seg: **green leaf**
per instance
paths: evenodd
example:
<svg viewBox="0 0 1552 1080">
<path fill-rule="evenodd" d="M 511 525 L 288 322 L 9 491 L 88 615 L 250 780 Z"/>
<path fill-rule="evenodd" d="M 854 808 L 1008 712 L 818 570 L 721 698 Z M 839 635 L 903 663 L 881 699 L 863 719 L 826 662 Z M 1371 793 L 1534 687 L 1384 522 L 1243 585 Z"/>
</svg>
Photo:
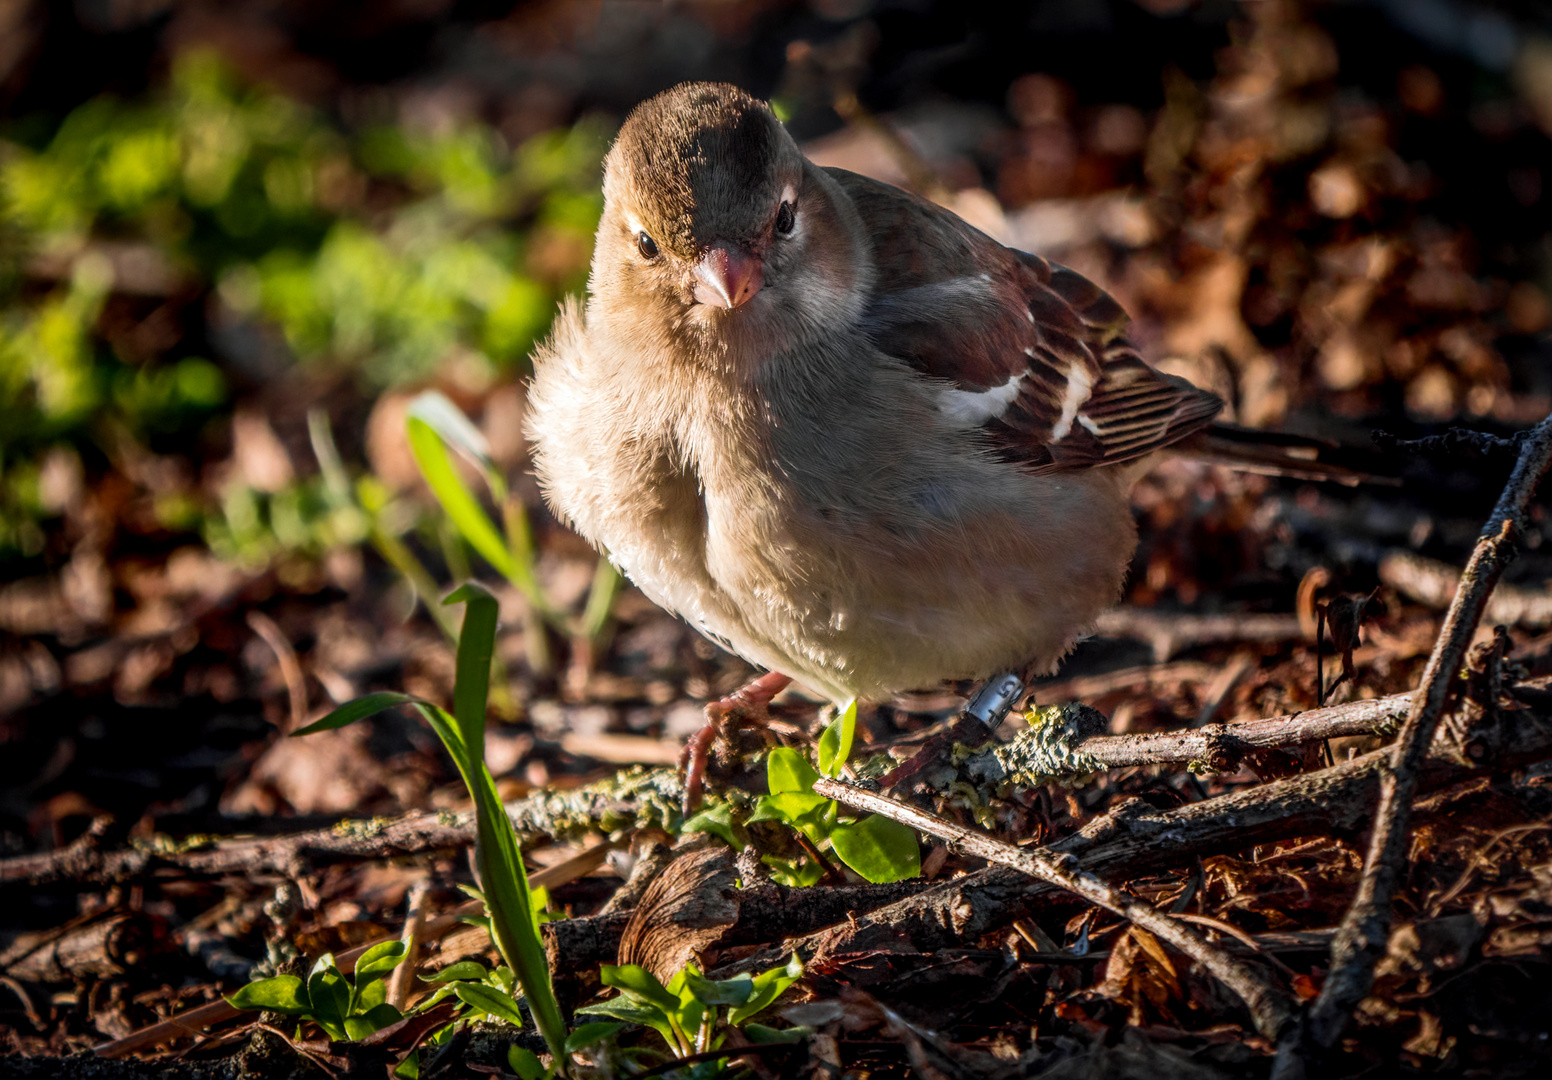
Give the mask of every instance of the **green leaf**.
<svg viewBox="0 0 1552 1080">
<path fill-rule="evenodd" d="M 830 839 L 836 855 L 848 866 L 868 881 L 877 884 L 915 878 L 920 872 L 920 849 L 915 832 L 908 827 L 885 817 L 874 815 L 853 824 L 836 826 L 831 830 Z"/>
<path fill-rule="evenodd" d="M 804 966 L 795 952 L 787 965 L 762 972 L 753 978 L 753 992 L 747 1002 L 729 1013 L 729 1022 L 734 1025 L 740 1025 L 770 1005 L 803 974 Z"/>
<path fill-rule="evenodd" d="M 687 973 L 686 984 L 695 1000 L 708 1007 L 731 1006 L 741 1006 L 748 1002 L 755 989 L 754 979 L 746 973 L 727 980 L 715 981 L 694 973 Z"/>
<path fill-rule="evenodd" d="M 679 995 L 665 987 L 654 975 L 639 965 L 606 965 L 600 965 L 600 979 L 604 985 L 617 988 L 634 1000 L 651 1003 L 668 1012 L 677 1008 L 680 1003 Z"/>
<path fill-rule="evenodd" d="M 567 1053 L 575 1053 L 591 1047 L 612 1037 L 625 1028 L 625 1023 L 595 1022 L 576 1026 L 568 1036 L 565 1046 Z"/>
<path fill-rule="evenodd" d="M 455 701 L 454 714 L 459 723 L 465 746 L 472 762 L 483 762 L 485 716 L 498 616 L 497 599 L 482 585 L 469 581 L 444 599 L 444 605 L 465 603 L 465 616 L 457 650 L 454 693 Z"/>
<path fill-rule="evenodd" d="M 452 984 L 452 988 L 461 1001 L 473 1008 L 496 1018 L 504 1020 L 521 1029 L 525 1024 L 520 1010 L 512 998 L 480 983 L 460 982 Z"/>
<path fill-rule="evenodd" d="M 767 776 L 769 789 L 772 795 L 788 792 L 810 792 L 819 775 L 798 751 L 785 747 L 778 747 L 770 752 L 767 764 Z"/>
<path fill-rule="evenodd" d="M 508 1047 L 507 1059 L 510 1070 L 523 1080 L 543 1080 L 546 1074 L 546 1070 L 537 1055 L 532 1051 L 520 1046 L 514 1045 Z"/>
<path fill-rule="evenodd" d="M 640 1026 L 649 1027 L 656 1031 L 670 1048 L 677 1049 L 681 1042 L 665 1010 L 649 1002 L 634 1000 L 622 994 L 613 998 L 577 1009 L 578 1014 L 602 1015 Z"/>
<path fill-rule="evenodd" d="M 284 975 L 249 983 L 225 999 L 233 1006 L 242 1010 L 267 1010 L 294 1016 L 306 1016 L 311 1014 L 312 1007 L 301 978 L 293 975 Z"/>
<path fill-rule="evenodd" d="M 446 444 L 433 428 L 422 419 L 412 416 L 408 422 L 409 442 L 423 476 L 444 511 L 471 546 L 504 577 L 514 582 L 521 572 L 504 539 L 489 516 L 467 487 L 448 454 Z"/>
<path fill-rule="evenodd" d="M 361 978 L 383 974 L 398 966 L 405 958 L 408 946 L 401 940 L 383 942 L 370 948 L 358 958 L 354 971 L 359 986 Z"/>
<path fill-rule="evenodd" d="M 398 706 L 420 704 L 423 700 L 413 695 L 387 691 L 370 694 L 354 700 L 333 711 L 321 719 L 292 733 L 292 738 L 339 728 Z"/>
<path fill-rule="evenodd" d="M 332 953 L 325 953 L 314 964 L 307 981 L 308 995 L 313 1007 L 312 1018 L 332 1034 L 336 1031 L 343 1031 L 343 1022 L 350 1011 L 351 987 L 339 970 Z"/>
<path fill-rule="evenodd" d="M 798 1043 L 813 1033 L 813 1028 L 801 1027 L 778 1029 L 755 1023 L 751 1023 L 744 1026 L 742 1030 L 752 1043 L 759 1044 L 786 1043 Z"/>
<path fill-rule="evenodd" d="M 681 827 L 681 833 L 707 832 L 723 840 L 736 850 L 742 850 L 743 844 L 731 819 L 732 811 L 731 804 L 720 803 L 708 807 L 684 821 Z"/>
<path fill-rule="evenodd" d="M 357 980 L 350 1015 L 364 1015 L 377 1006 L 385 1002 L 387 994 L 387 981 L 381 978 L 374 978 L 364 982 Z"/>
<path fill-rule="evenodd" d="M 817 750 L 819 773 L 827 777 L 834 777 L 840 774 L 842 767 L 849 758 L 854 740 L 857 717 L 857 703 L 854 698 L 827 727 L 819 739 Z"/>
<path fill-rule="evenodd" d="M 426 1012 L 449 997 L 455 996 L 453 986 L 457 984 L 441 985 L 428 997 L 422 999 L 413 1007 L 412 1012 L 419 1013 Z"/>
<path fill-rule="evenodd" d="M 808 887 L 817 883 L 823 876 L 823 869 L 811 861 L 787 860 L 771 855 L 763 855 L 760 861 L 770 867 L 772 880 L 778 884 L 789 887 Z"/>
<path fill-rule="evenodd" d="M 402 1019 L 401 1011 L 391 1004 L 379 1003 L 362 1014 L 345 1018 L 343 1027 L 351 1040 L 360 1040 Z"/>
<path fill-rule="evenodd" d="M 467 960 L 454 963 L 432 974 L 421 976 L 424 981 L 432 983 L 441 983 L 457 980 L 483 981 L 489 973 L 484 965 L 476 961 Z"/>
<path fill-rule="evenodd" d="M 420 1073 L 419 1062 L 419 1050 L 412 1049 L 392 1072 L 392 1076 L 398 1080 L 419 1080 Z"/>
<path fill-rule="evenodd" d="M 834 801 L 815 794 L 792 791 L 787 791 L 761 798 L 749 820 L 780 820 L 793 827 L 799 829 L 816 844 L 822 842 L 829 833 L 832 824 L 826 819 Z"/>
</svg>

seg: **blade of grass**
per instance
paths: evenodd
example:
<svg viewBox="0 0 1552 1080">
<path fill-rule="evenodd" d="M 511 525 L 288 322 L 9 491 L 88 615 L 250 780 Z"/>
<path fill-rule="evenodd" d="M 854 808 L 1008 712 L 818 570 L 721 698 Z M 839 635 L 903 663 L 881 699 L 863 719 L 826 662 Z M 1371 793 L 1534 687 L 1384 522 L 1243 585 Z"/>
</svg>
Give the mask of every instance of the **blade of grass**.
<svg viewBox="0 0 1552 1080">
<path fill-rule="evenodd" d="M 606 556 L 599 556 L 581 620 L 581 632 L 589 641 L 596 641 L 605 627 L 621 584 L 621 575 Z"/>
<path fill-rule="evenodd" d="M 455 717 L 434 706 L 418 706 L 446 742 L 448 733 L 457 732 L 463 745 L 451 752 L 476 805 L 476 863 L 491 919 L 491 934 L 501 954 L 518 978 L 539 1028 L 558 1065 L 564 1069 L 566 1024 L 555 996 L 539 930 L 539 922 L 514 827 L 501 802 L 493 778 L 483 759 L 484 711 L 496 622 L 496 600 L 483 586 L 470 582 L 452 595 L 448 602 L 463 602 L 467 608 L 459 647 L 455 693 Z"/>
<path fill-rule="evenodd" d="M 440 435 L 426 422 L 412 415 L 407 423 L 411 448 L 425 480 L 445 512 L 476 551 L 493 567 L 527 595 L 536 595 L 536 584 L 527 568 L 519 568 L 496 527 L 459 475 Z"/>
</svg>

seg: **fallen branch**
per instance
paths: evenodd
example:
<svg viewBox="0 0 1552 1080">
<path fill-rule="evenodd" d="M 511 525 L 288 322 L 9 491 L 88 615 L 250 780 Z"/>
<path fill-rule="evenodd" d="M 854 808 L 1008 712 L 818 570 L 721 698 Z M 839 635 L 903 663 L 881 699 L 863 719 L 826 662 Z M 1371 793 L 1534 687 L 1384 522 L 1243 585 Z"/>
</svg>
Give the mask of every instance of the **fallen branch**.
<svg viewBox="0 0 1552 1080">
<path fill-rule="evenodd" d="M 1373 984 L 1375 964 L 1385 951 L 1390 931 L 1392 897 L 1407 863 L 1409 813 L 1437 729 L 1494 585 L 1515 555 L 1517 541 L 1531 497 L 1552 461 L 1552 419 L 1549 415 L 1524 440 L 1517 463 L 1469 561 L 1399 738 L 1384 762 L 1380 775 L 1379 800 L 1364 869 L 1355 898 L 1340 926 L 1332 948 L 1332 966 L 1324 986 L 1300 1027 L 1281 1042 L 1273 1077 L 1301 1076 L 1308 1058 L 1334 1045 L 1354 1010 Z M 1481 702 L 1490 711 L 1497 702 Z"/>
<path fill-rule="evenodd" d="M 1177 868 L 1198 858 L 1306 836 L 1358 836 L 1368 828 L 1390 751 L 1385 748 L 1326 769 L 1267 783 L 1162 812 L 1141 799 L 1130 800 L 1042 850 L 1047 854 L 1073 854 L 1091 872 L 1114 880 Z M 826 954 L 897 948 L 903 939 L 922 952 L 951 947 L 1007 926 L 1057 891 L 1007 867 L 995 866 L 932 887 L 916 896 L 859 916 L 855 921 L 791 940 L 717 972 L 719 978 L 737 970 L 770 966 L 795 948 L 805 959 Z M 1521 712 L 1522 726 L 1512 734 L 1495 727 L 1483 731 L 1484 761 L 1499 773 L 1552 757 L 1552 707 L 1543 701 Z M 1436 791 L 1490 774 L 1489 769 L 1438 749 L 1427 758 L 1419 782 L 1419 791 Z M 1545 689 L 1538 680 L 1525 688 Z"/>
<path fill-rule="evenodd" d="M 1201 762 L 1216 772 L 1234 771 L 1247 750 L 1297 745 L 1338 737 L 1386 733 L 1405 717 L 1412 695 L 1408 693 L 1312 710 L 1295 714 L 1181 730 L 1132 735 L 1091 736 L 1073 743 L 1073 750 L 1092 757 L 1109 768 L 1172 762 Z"/>
<path fill-rule="evenodd" d="M 912 806 L 823 777 L 814 784 L 814 792 L 860 810 L 879 814 L 950 842 L 967 853 L 1016 870 L 1074 894 L 1111 911 L 1168 942 L 1209 971 L 1246 1003 L 1258 1032 L 1274 1040 L 1295 1015 L 1295 1001 L 1261 973 L 1205 939 L 1193 929 L 1082 869 L 1074 856 L 1021 849 Z"/>
<path fill-rule="evenodd" d="M 100 847 L 101 824 L 61 850 L 0 859 L 0 886 L 42 886 L 60 882 L 112 884 L 162 877 L 280 876 L 295 880 L 331 863 L 404 856 L 465 848 L 474 841 L 473 812 L 417 811 L 391 818 L 345 819 L 330 826 L 282 835 L 222 838 L 185 847 L 106 850 Z M 543 792 L 505 805 L 521 838 L 548 836 L 557 838 L 659 824 L 677 812 L 678 786 L 671 769 L 634 771 L 582 789 L 560 793 Z"/>
</svg>

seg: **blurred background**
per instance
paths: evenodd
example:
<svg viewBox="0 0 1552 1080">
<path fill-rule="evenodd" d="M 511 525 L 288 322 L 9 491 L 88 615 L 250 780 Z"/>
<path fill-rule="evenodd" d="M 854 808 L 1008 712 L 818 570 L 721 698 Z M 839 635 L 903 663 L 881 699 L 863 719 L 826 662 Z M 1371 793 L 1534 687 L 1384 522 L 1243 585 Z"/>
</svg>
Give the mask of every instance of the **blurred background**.
<svg viewBox="0 0 1552 1080">
<path fill-rule="evenodd" d="M 919 190 L 1005 241 L 1071 265 L 1117 293 L 1149 358 L 1220 391 L 1237 421 L 1364 441 L 1371 426 L 1411 435 L 1453 420 L 1504 432 L 1536 422 L 1552 407 L 1552 12 L 1536 0 L 1051 0 L 1029 4 L 870 0 L 629 3 L 475 0 L 0 0 L 0 851 L 64 843 L 104 812 L 125 832 L 177 814 L 364 812 L 424 804 L 446 775 L 414 727 L 389 723 L 298 754 L 275 734 L 369 688 L 446 694 L 452 663 L 436 623 L 415 603 L 473 572 L 499 585 L 427 496 L 403 434 L 407 401 L 435 387 L 474 419 L 534 531 L 533 574 L 553 611 L 579 613 L 598 580 L 594 555 L 546 516 L 524 462 L 522 377 L 561 297 L 584 288 L 604 149 L 632 104 L 685 78 L 732 80 L 771 100 L 812 157 Z M 1464 467 L 1380 500 L 1167 469 L 1138 492 L 1144 532 L 1128 600 L 1197 611 L 1291 611 L 1296 582 L 1318 564 L 1367 590 L 1394 548 L 1458 559 L 1498 488 Z M 699 702 L 748 673 L 626 589 L 589 629 L 537 619 L 522 590 L 505 584 L 502 655 L 510 676 L 492 761 L 514 790 L 598 774 L 610 755 L 578 738 L 624 733 L 670 744 L 697 721 Z M 1310 696 L 1268 658 L 1228 713 L 1304 705 Z M 1375 685 L 1404 685 L 1418 654 L 1404 653 Z"/>
</svg>

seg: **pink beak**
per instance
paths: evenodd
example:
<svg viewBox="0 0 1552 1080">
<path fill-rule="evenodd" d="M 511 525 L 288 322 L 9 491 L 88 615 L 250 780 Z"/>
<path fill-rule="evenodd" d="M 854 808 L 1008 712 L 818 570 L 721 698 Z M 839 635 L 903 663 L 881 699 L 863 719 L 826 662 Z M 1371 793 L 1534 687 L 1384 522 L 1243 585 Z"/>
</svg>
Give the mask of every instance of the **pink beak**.
<svg viewBox="0 0 1552 1080">
<path fill-rule="evenodd" d="M 759 258 L 731 245 L 715 244 L 708 249 L 696 265 L 694 271 L 697 281 L 694 291 L 695 298 L 700 303 L 732 309 L 742 305 L 758 293 L 763 285 L 763 264 Z"/>
</svg>

